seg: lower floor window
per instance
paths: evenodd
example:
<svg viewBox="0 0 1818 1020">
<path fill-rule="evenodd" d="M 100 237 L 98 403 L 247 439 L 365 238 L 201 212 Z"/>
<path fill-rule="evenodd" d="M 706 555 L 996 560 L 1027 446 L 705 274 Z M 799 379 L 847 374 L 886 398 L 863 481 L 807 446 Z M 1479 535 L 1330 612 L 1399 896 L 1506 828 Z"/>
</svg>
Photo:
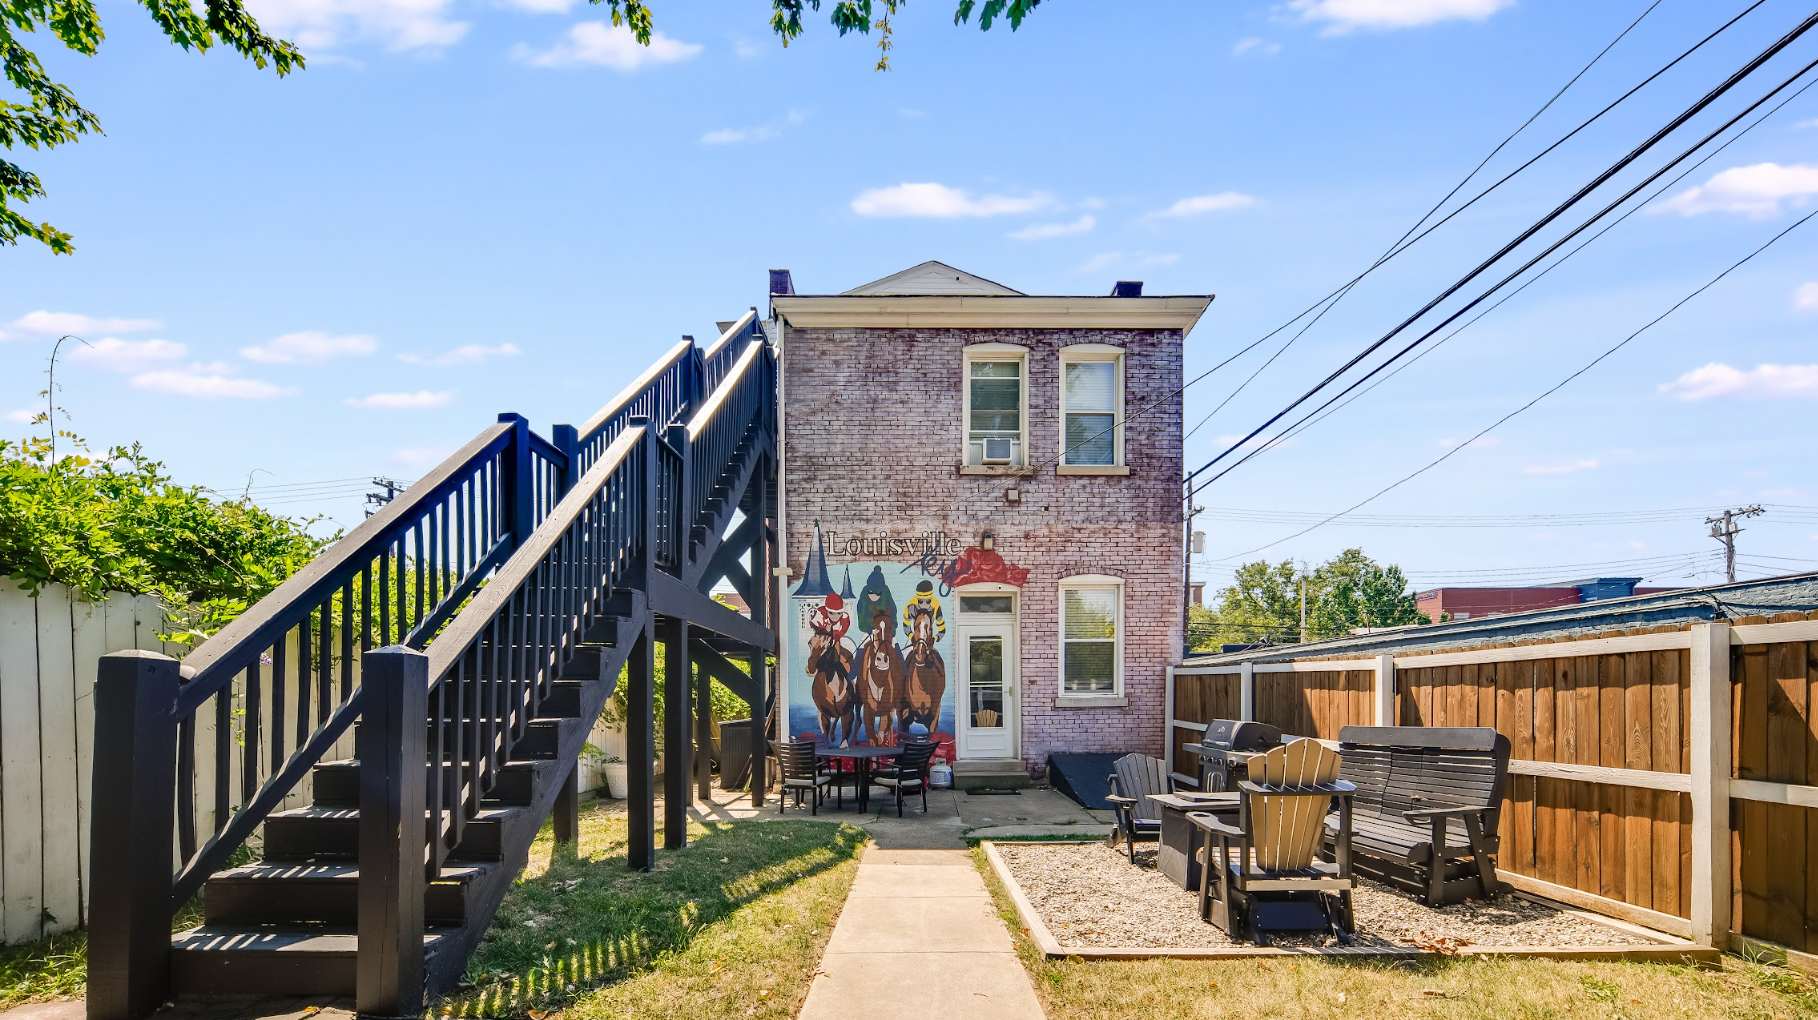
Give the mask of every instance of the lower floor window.
<svg viewBox="0 0 1818 1020">
<path fill-rule="evenodd" d="M 1121 586 L 1112 579 L 1101 581 L 1063 581 L 1061 596 L 1062 666 L 1061 691 L 1062 695 L 1112 695 L 1118 692 L 1120 685 Z"/>
</svg>

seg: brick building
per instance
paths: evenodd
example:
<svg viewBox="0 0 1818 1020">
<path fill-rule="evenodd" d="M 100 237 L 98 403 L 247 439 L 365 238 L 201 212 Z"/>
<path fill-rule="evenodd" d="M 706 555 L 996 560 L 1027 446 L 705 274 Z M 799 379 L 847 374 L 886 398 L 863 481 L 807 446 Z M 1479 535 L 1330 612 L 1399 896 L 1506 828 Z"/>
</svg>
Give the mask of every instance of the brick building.
<svg viewBox="0 0 1818 1020">
<path fill-rule="evenodd" d="M 1416 594 L 1417 609 L 1431 621 L 1464 621 L 1476 618 L 1509 614 L 1616 598 L 1668 592 L 1676 589 L 1659 587 L 1637 587 L 1640 577 L 1598 577 L 1543 586 L 1449 586 L 1422 591 Z"/>
<path fill-rule="evenodd" d="M 1051 751 L 1160 751 L 1165 671 L 1181 654 L 1183 538 L 1180 514 L 1182 341 L 1212 300 L 1209 296 L 1142 297 L 1140 283 L 1120 283 L 1110 296 L 1032 296 L 932 261 L 838 295 L 796 294 L 787 272 L 773 272 L 771 310 L 781 361 L 781 510 L 786 603 L 781 667 L 787 732 L 841 741 L 893 740 L 902 732 L 933 731 L 960 763 L 1019 763 L 1037 773 Z"/>
</svg>

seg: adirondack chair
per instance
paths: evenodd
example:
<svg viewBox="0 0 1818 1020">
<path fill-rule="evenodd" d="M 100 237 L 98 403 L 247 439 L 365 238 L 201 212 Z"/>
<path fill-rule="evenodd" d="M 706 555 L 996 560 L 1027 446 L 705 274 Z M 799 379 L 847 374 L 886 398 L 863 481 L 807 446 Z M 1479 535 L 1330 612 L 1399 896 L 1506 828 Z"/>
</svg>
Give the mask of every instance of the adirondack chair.
<svg viewBox="0 0 1818 1020">
<path fill-rule="evenodd" d="M 1235 826 L 1212 813 L 1196 812 L 1188 816 L 1205 836 L 1198 855 L 1202 863 L 1199 899 L 1202 918 L 1230 933 L 1266 945 L 1269 930 L 1327 930 L 1347 943 L 1354 928 L 1350 850 L 1351 783 L 1339 779 L 1340 756 L 1315 740 L 1302 738 L 1250 760 L 1247 779 L 1238 783 L 1239 807 Z M 1336 797 L 1340 821 L 1335 863 L 1320 860 L 1326 812 Z"/>
<path fill-rule="evenodd" d="M 1498 819 L 1511 751 L 1509 738 L 1488 727 L 1348 727 L 1339 732 L 1343 777 L 1356 785 L 1354 842 L 1359 872 L 1419 895 L 1427 906 L 1440 906 L 1475 897 L 1493 898 L 1503 890 L 1495 872 L 1494 857 L 1499 848 Z M 1327 818 L 1328 839 L 1333 838 L 1339 819 L 1334 815 Z"/>
<path fill-rule="evenodd" d="M 1147 798 L 1153 794 L 1168 794 L 1175 791 L 1162 759 L 1131 752 L 1113 762 L 1114 771 L 1108 777 L 1109 793 L 1106 800 L 1112 804 L 1116 815 L 1116 824 L 1109 837 L 1109 845 L 1114 848 L 1121 839 L 1127 846 L 1131 863 L 1135 864 L 1134 845 L 1137 840 L 1159 840 L 1162 812 Z"/>
</svg>

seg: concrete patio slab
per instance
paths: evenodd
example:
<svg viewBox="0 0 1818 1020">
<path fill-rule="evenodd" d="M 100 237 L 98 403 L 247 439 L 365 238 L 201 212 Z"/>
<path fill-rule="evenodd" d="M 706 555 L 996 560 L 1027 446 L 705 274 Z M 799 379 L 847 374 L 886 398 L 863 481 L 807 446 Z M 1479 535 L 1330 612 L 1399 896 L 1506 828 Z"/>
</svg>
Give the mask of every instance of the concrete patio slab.
<svg viewBox="0 0 1818 1020">
<path fill-rule="evenodd" d="M 1012 953 L 867 953 L 842 956 L 837 964 L 824 962 L 799 1015 L 799 1020 L 848 1020 L 858 1014 L 869 1020 L 927 1020 L 931 1017 L 954 1017 L 969 1020 L 1039 1020 L 1043 1014 L 1019 960 Z"/>
<path fill-rule="evenodd" d="M 968 896 L 975 892 L 979 880 L 974 868 L 934 864 L 891 864 L 861 869 L 849 893 L 850 897 L 913 897 L 922 898 Z"/>
<path fill-rule="evenodd" d="M 847 902 L 826 951 L 829 957 L 847 953 L 906 953 L 933 952 L 950 953 L 1009 952 L 1013 949 L 1009 935 L 980 884 L 978 895 L 931 898 L 903 897 L 851 897 Z"/>
</svg>

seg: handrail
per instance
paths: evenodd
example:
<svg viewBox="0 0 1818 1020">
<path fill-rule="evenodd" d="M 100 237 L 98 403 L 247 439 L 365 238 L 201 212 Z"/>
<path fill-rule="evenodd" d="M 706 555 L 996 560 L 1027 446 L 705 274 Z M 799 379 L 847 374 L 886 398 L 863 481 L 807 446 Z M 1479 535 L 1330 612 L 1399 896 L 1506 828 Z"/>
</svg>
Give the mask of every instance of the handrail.
<svg viewBox="0 0 1818 1020">
<path fill-rule="evenodd" d="M 610 399 L 577 430 L 583 447 L 590 443 L 617 418 L 633 411 L 632 405 L 666 373 L 670 371 L 695 349 L 692 341 L 685 339 L 678 342 L 659 360 Z M 652 416 L 659 428 L 667 423 Z"/>
<path fill-rule="evenodd" d="M 749 309 L 722 332 L 717 339 L 704 350 L 703 356 L 710 360 L 714 357 L 737 336 L 745 332 L 756 319 L 757 311 L 754 307 Z"/>
<path fill-rule="evenodd" d="M 746 346 L 725 379 L 712 391 L 687 423 L 689 437 L 691 441 L 707 428 L 719 410 L 728 400 L 765 346 L 762 340 L 753 340 Z"/>
<path fill-rule="evenodd" d="M 738 337 L 752 335 L 755 331 L 757 311 L 754 306 L 729 326 L 702 354 L 706 389 L 711 390 L 717 387 L 726 373 L 729 362 L 738 356 L 739 351 L 732 344 Z"/>
<path fill-rule="evenodd" d="M 634 426 L 622 432 L 479 595 L 463 607 L 428 650 L 429 718 L 444 722 L 431 728 L 428 785 L 433 852 L 429 862 L 432 875 L 461 842 L 464 826 L 478 815 L 483 798 L 583 636 L 605 612 L 606 601 L 643 555 L 648 477 L 646 427 Z"/>
</svg>

